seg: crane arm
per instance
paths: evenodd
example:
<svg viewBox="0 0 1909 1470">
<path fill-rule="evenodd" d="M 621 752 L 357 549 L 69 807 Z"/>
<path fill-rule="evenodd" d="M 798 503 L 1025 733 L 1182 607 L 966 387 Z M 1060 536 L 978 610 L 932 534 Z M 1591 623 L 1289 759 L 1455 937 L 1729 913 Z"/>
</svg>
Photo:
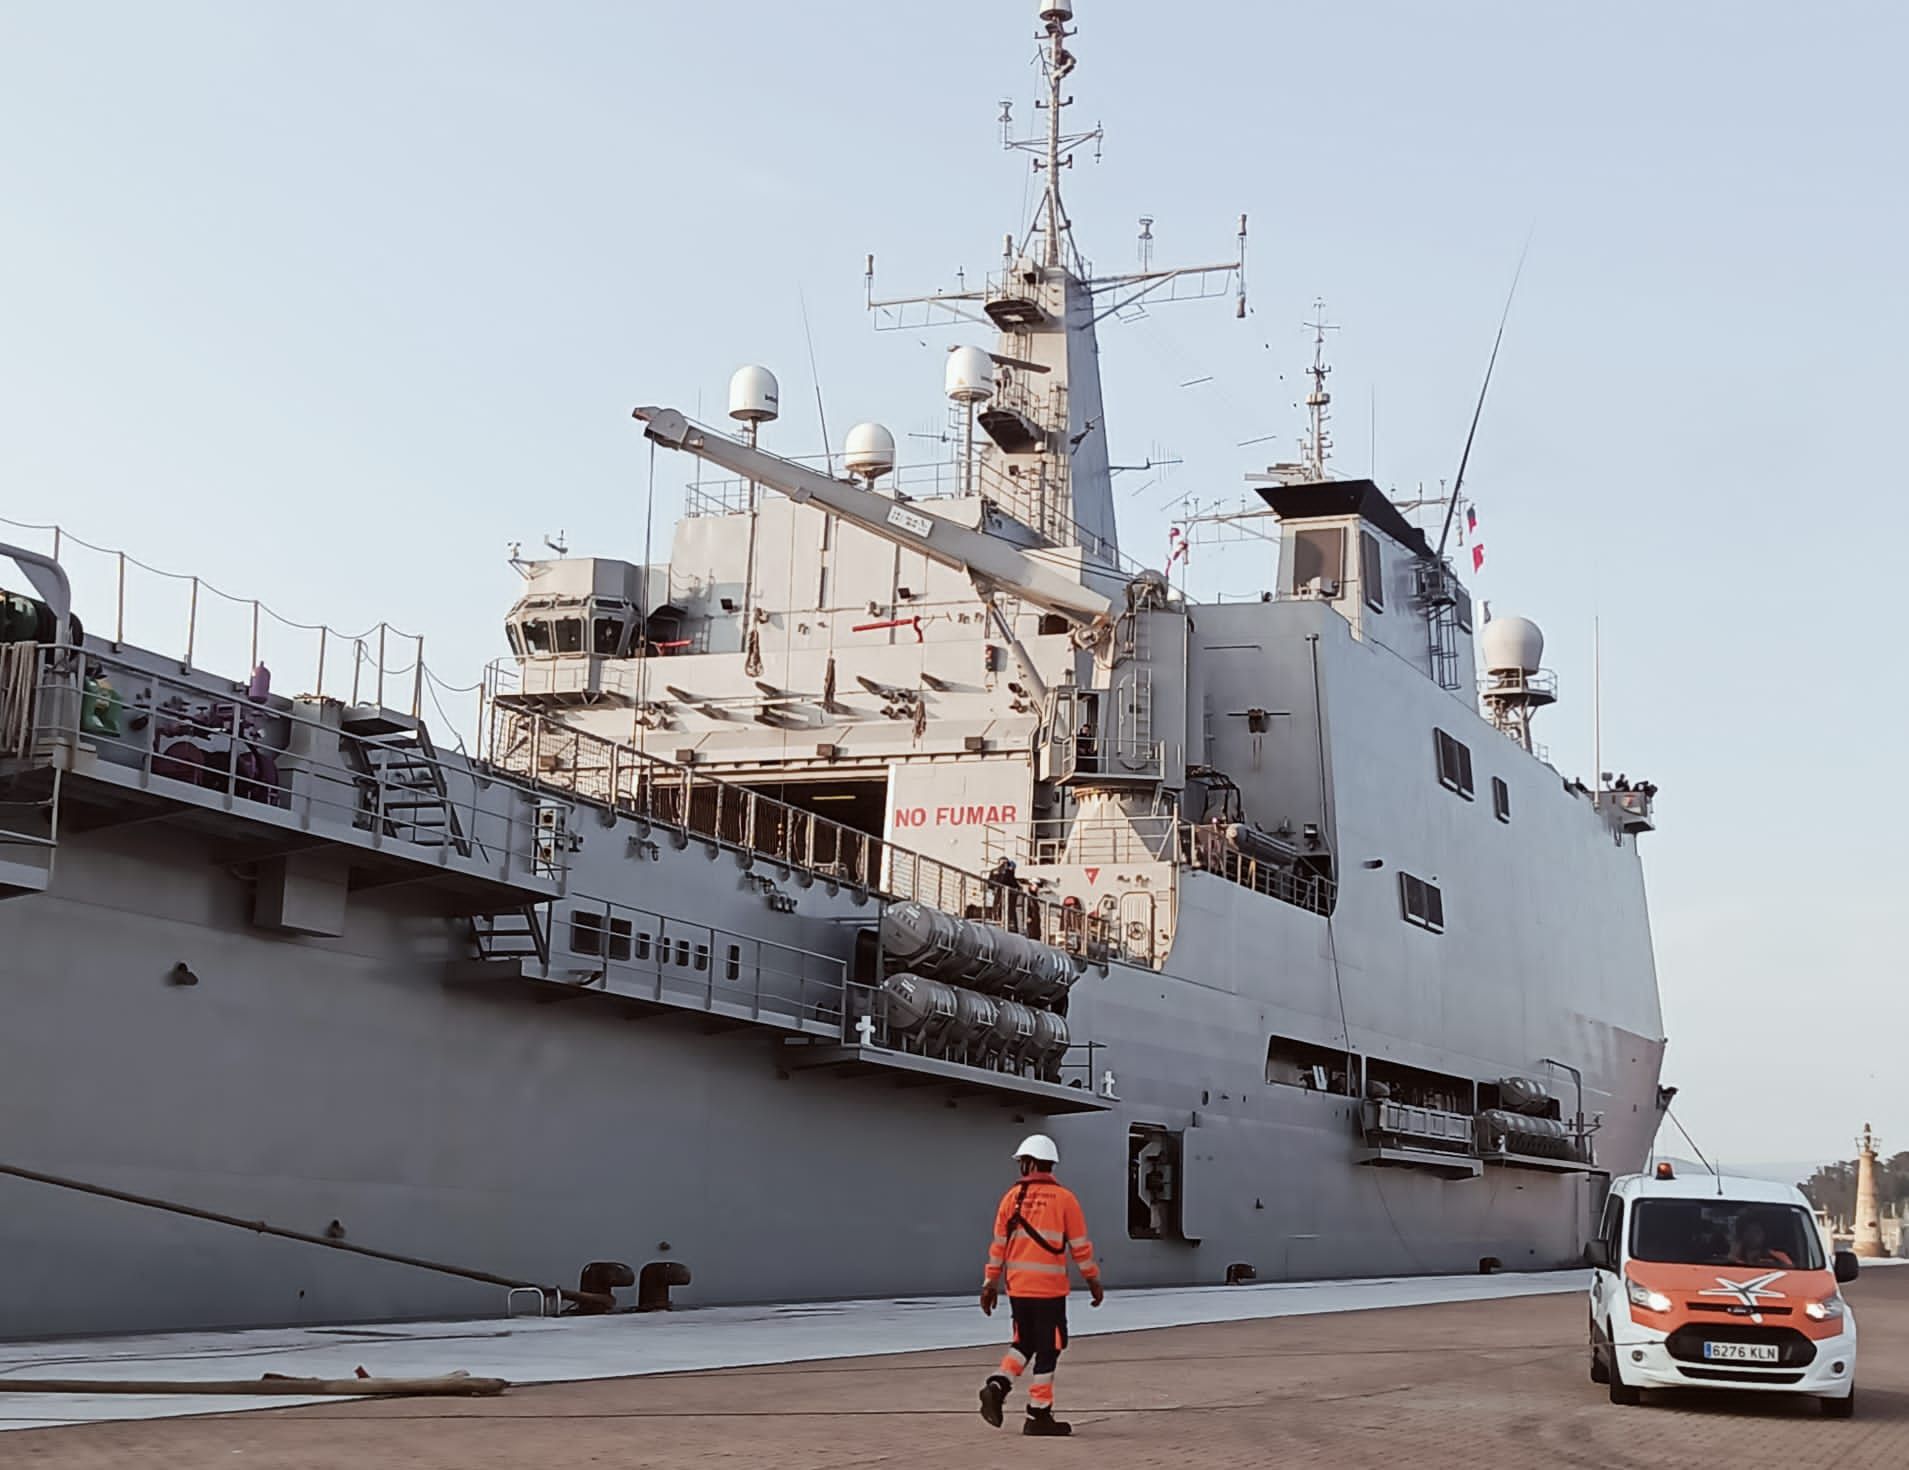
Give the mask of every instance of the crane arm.
<svg viewBox="0 0 1909 1470">
<path fill-rule="evenodd" d="M 1065 617 L 1080 627 L 1101 624 L 1116 611 L 1113 601 L 1001 539 L 927 513 L 915 507 L 747 445 L 691 423 L 680 411 L 662 407 L 637 407 L 632 416 L 644 423 L 646 436 L 665 447 L 680 450 L 801 502 L 811 502 L 869 533 L 969 575 L 980 591 L 998 590 Z"/>
</svg>

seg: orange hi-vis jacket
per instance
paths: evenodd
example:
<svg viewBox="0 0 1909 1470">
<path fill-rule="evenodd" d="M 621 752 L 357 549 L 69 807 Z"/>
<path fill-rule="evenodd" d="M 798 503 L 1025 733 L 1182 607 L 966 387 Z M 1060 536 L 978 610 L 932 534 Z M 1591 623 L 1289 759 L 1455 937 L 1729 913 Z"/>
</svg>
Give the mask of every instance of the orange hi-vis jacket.
<svg viewBox="0 0 1909 1470">
<path fill-rule="evenodd" d="M 996 1213 L 993 1239 L 984 1278 L 986 1284 L 1000 1286 L 1004 1272 L 1009 1297 L 1046 1298 L 1066 1297 L 1071 1290 L 1068 1266 L 1070 1257 L 1088 1282 L 1100 1275 L 1081 1206 L 1073 1193 L 1056 1181 L 1051 1173 L 1036 1171 L 1008 1190 Z"/>
</svg>

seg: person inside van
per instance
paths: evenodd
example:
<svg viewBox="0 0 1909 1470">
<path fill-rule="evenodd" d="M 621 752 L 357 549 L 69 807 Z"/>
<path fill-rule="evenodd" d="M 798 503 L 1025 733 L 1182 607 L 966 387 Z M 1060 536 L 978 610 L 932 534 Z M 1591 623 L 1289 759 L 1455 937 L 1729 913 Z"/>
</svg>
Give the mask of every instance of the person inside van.
<svg viewBox="0 0 1909 1470">
<path fill-rule="evenodd" d="M 1731 1262 L 1737 1265 L 1792 1268 L 1795 1264 L 1790 1255 L 1769 1245 L 1767 1222 L 1758 1215 L 1747 1215 L 1739 1227 L 1737 1247 Z"/>
</svg>

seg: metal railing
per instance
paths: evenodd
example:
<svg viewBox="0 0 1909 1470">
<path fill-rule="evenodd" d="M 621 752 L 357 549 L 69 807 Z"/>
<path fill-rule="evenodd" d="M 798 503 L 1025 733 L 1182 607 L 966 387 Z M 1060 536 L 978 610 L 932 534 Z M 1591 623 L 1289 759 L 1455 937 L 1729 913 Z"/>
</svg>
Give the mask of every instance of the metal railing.
<svg viewBox="0 0 1909 1470">
<path fill-rule="evenodd" d="M 769 1024 L 787 1021 L 795 1030 L 825 1025 L 833 1037 L 848 1039 L 851 1023 L 846 1002 L 849 983 L 846 962 L 820 953 L 599 898 L 571 898 L 552 908 L 552 966 L 580 976 L 572 982 L 581 990 L 596 988 L 657 1003 L 714 1011 L 723 1006 Z"/>
<path fill-rule="evenodd" d="M 402 851 L 407 858 L 515 881 L 538 869 L 560 880 L 563 854 L 553 854 L 533 822 L 531 793 L 515 784 L 479 782 L 469 768 L 444 762 L 413 745 L 402 745 L 406 779 L 393 779 L 380 768 L 394 748 L 390 742 L 355 734 L 282 699 L 253 700 L 228 682 L 190 674 L 161 674 L 125 659 L 45 645 L 7 644 L 0 671 L 32 668 L 31 697 L 22 706 L 14 679 L 1 678 L 0 729 L 27 731 L 23 756 L 50 761 L 84 750 L 101 766 L 123 770 L 139 787 L 308 831 L 334 827 L 360 830 L 371 848 Z M 327 702 L 342 717 L 346 707 Z"/>
<path fill-rule="evenodd" d="M 846 962 L 829 955 L 600 898 L 579 896 L 551 906 L 552 975 L 580 991 L 596 991 L 655 1004 L 733 1016 L 850 1045 L 869 1044 L 1002 1074 L 1093 1088 L 1100 1043 L 1071 1043 L 1067 1055 L 1079 1057 L 1050 1064 L 983 1044 L 956 1048 L 930 1045 L 890 1021 L 890 998 L 880 986 L 851 980 Z"/>
<path fill-rule="evenodd" d="M 900 900 L 915 900 L 954 915 L 984 919 L 1017 919 L 1016 928 L 1098 961 L 1115 941 L 1108 925 L 1094 917 L 1085 922 L 1045 896 L 1006 886 L 755 791 L 736 781 L 699 772 L 627 745 L 549 721 L 541 715 L 492 702 L 486 748 L 491 766 L 524 780 L 630 814 L 688 838 L 699 837 L 833 885 Z"/>
<path fill-rule="evenodd" d="M 1281 864 L 1256 859 L 1231 846 L 1210 823 L 1192 823 L 1170 813 L 1115 821 L 1083 821 L 1059 818 L 985 829 L 984 850 L 990 859 L 1006 856 L 1036 865 L 1073 864 L 1108 864 L 1160 861 L 1214 874 L 1241 886 L 1319 914 L 1331 913 L 1335 897 L 1334 880 L 1290 863 Z"/>
</svg>

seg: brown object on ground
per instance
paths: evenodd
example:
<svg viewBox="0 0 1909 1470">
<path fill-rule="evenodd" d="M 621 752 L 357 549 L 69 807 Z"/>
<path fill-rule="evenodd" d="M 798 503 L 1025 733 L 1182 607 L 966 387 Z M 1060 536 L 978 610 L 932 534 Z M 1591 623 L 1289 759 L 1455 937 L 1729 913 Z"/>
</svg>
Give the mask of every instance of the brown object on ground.
<svg viewBox="0 0 1909 1470">
<path fill-rule="evenodd" d="M 1649 1395 L 1641 1408 L 1615 1407 L 1587 1376 L 1586 1307 L 1582 1294 L 1288 1318 L 1078 1338 L 1061 1360 L 1058 1412 L 1076 1425 L 1072 1439 L 1032 1447 L 1018 1431 L 1024 1395 L 1013 1395 L 1005 1428 L 991 1429 L 976 1411 L 975 1391 L 1000 1354 L 995 1347 L 516 1389 L 508 1400 L 346 1403 L 213 1417 L 25 1431 L 0 1436 L 0 1456 L 11 1470 L 195 1470 L 211 1464 L 295 1470 L 401 1465 L 407 1470 L 494 1470 L 721 1466 L 725 1470 L 987 1470 L 1328 1467 L 1332 1470 L 1468 1470 L 1720 1466 L 1736 1470 L 1898 1470 L 1909 1461 L 1909 1267 L 1869 1271 L 1846 1289 L 1860 1320 L 1859 1409 L 1851 1422 L 1825 1420 L 1813 1399 L 1696 1390 Z"/>
<path fill-rule="evenodd" d="M 245 1396 L 487 1397 L 501 1394 L 509 1385 L 508 1380 L 457 1373 L 423 1379 L 389 1379 L 370 1376 L 333 1380 L 270 1374 L 257 1379 L 215 1380 L 108 1380 L 0 1378 L 0 1391 L 4 1393 Z"/>
</svg>

